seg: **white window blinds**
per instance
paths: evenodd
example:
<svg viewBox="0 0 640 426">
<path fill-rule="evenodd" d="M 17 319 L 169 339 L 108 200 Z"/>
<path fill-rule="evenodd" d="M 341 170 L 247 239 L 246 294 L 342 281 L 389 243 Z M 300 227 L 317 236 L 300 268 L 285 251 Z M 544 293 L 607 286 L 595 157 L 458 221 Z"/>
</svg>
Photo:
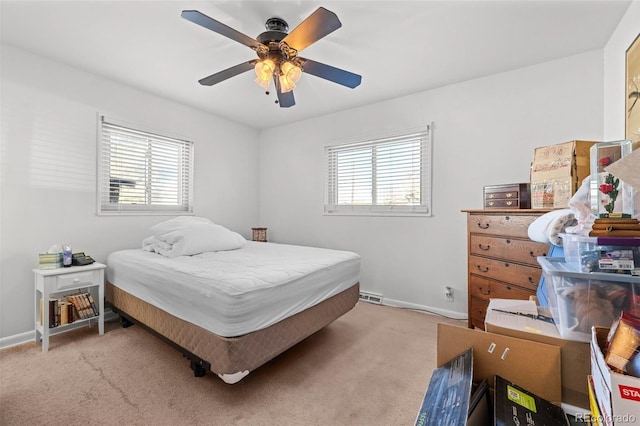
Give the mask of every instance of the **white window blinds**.
<svg viewBox="0 0 640 426">
<path fill-rule="evenodd" d="M 102 214 L 129 213 L 138 213 L 187 214 L 192 213 L 193 142 L 176 139 L 123 126 L 109 121 L 101 116 L 100 125 L 98 151 L 98 212 Z"/>
<path fill-rule="evenodd" d="M 343 145 L 326 147 L 327 171 L 325 213 L 336 214 L 431 215 L 431 133 L 429 125 L 424 131 L 398 136 Z"/>
</svg>

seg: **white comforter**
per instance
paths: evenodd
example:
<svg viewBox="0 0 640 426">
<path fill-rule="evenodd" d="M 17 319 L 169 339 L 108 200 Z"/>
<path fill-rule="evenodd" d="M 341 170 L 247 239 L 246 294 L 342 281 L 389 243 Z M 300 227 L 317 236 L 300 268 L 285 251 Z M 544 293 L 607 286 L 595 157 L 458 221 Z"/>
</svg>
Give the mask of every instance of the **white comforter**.
<svg viewBox="0 0 640 426">
<path fill-rule="evenodd" d="M 353 252 L 279 244 L 247 241 L 242 248 L 235 250 L 207 252 L 192 256 L 167 257 L 140 249 L 117 251 L 107 257 L 107 279 L 115 286 L 175 316 L 199 326 L 221 336 L 230 337 L 244 334 L 266 327 L 304 310 L 348 288 L 359 281 L 360 267 L 360 257 Z"/>
<path fill-rule="evenodd" d="M 181 216 L 159 223 L 150 228 L 153 235 L 143 240 L 142 245 L 143 250 L 160 254 L 167 257 L 187 256 L 202 253 L 238 249 L 245 245 L 246 239 L 239 234 L 213 222 L 206 218 Z"/>
</svg>

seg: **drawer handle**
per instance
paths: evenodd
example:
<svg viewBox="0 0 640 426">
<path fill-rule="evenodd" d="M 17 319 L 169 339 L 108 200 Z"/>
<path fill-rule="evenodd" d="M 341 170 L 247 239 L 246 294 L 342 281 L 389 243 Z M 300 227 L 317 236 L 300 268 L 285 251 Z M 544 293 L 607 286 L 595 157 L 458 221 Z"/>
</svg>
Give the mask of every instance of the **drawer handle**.
<svg viewBox="0 0 640 426">
<path fill-rule="evenodd" d="M 506 205 L 510 206 L 514 204 L 513 203 L 512 201 L 508 201 L 507 200 Z"/>
<path fill-rule="evenodd" d="M 478 270 L 482 272 L 487 272 L 489 271 L 489 267 L 481 267 L 481 265 L 477 265 Z"/>
<path fill-rule="evenodd" d="M 490 250 L 490 245 L 484 245 L 480 244 L 478 245 L 481 250 L 486 251 Z"/>
<path fill-rule="evenodd" d="M 507 193 L 506 192 L 506 197 L 509 198 L 513 197 L 514 195 L 514 193 L 509 193 L 511 192 Z"/>
<path fill-rule="evenodd" d="M 507 244 L 511 244 L 511 240 L 507 239 L 506 242 Z"/>
<path fill-rule="evenodd" d="M 483 225 L 482 223 L 478 222 L 477 224 L 479 228 L 484 229 L 488 229 L 489 227 L 489 223 L 487 223 Z"/>
<path fill-rule="evenodd" d="M 79 282 L 81 280 L 78 278 L 76 278 L 72 281 L 75 283 Z"/>
<path fill-rule="evenodd" d="M 506 267 L 509 267 L 510 264 L 508 263 L 504 263 L 505 268 Z"/>
<path fill-rule="evenodd" d="M 508 284 L 505 288 L 510 291 L 512 290 L 511 286 L 508 286 Z"/>
<path fill-rule="evenodd" d="M 530 283 L 535 285 L 537 283 L 531 278 L 533 277 L 528 277 L 528 280 Z"/>
<path fill-rule="evenodd" d="M 533 251 L 530 251 L 530 257 L 536 257 Z"/>
<path fill-rule="evenodd" d="M 483 295 L 490 295 L 491 293 L 491 291 L 489 290 L 483 291 L 482 287 L 477 288 L 479 289 L 479 293 Z"/>
<path fill-rule="evenodd" d="M 511 219 L 509 218 L 511 217 L 507 216 L 506 215 L 505 220 L 509 221 Z"/>
</svg>

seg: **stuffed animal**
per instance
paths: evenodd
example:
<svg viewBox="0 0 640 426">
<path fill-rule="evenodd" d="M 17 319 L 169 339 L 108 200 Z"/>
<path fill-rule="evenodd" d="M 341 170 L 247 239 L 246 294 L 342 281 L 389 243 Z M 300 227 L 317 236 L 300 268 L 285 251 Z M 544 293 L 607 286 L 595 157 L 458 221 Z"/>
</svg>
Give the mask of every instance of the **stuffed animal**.
<svg viewBox="0 0 640 426">
<path fill-rule="evenodd" d="M 599 326 L 610 327 L 615 320 L 614 307 L 610 300 L 596 288 L 588 285 L 577 285 L 563 292 L 563 297 L 571 303 L 571 313 L 576 319 L 578 323 L 574 330 L 590 334 L 592 326 Z"/>
</svg>

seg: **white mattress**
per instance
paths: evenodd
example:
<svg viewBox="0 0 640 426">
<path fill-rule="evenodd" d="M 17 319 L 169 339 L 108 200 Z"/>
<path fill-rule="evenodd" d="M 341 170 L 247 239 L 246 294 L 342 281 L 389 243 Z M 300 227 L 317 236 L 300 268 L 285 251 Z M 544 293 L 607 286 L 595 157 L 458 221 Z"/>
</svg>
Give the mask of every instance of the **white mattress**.
<svg viewBox="0 0 640 426">
<path fill-rule="evenodd" d="M 175 316 L 224 337 L 238 336 L 267 327 L 281 320 L 304 310 L 350 287 L 360 280 L 360 257 L 354 252 L 270 243 L 248 241 L 242 249 L 203 253 L 199 255 L 170 258 L 140 249 L 122 250 L 110 254 L 107 259 L 107 279 L 113 285 Z"/>
</svg>

